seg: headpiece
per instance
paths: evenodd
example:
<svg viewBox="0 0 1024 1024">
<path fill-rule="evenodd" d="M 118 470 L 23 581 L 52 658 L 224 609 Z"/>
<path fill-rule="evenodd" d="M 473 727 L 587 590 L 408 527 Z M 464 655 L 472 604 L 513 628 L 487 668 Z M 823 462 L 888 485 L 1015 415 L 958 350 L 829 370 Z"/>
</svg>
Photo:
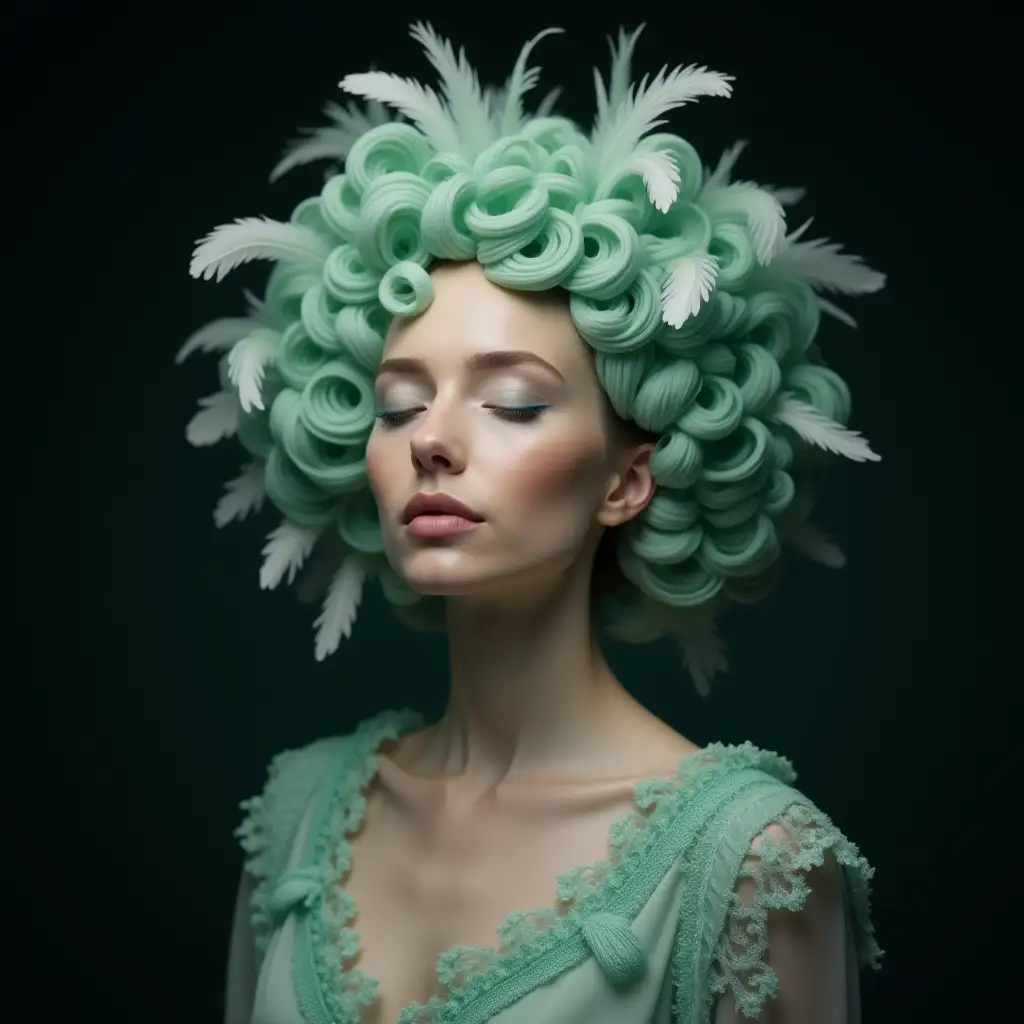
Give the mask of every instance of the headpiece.
<svg viewBox="0 0 1024 1024">
<path fill-rule="evenodd" d="M 424 23 L 411 29 L 440 78 L 439 90 L 379 70 L 346 76 L 340 88 L 368 103 L 327 107 L 330 126 L 309 132 L 290 147 L 270 177 L 319 159 L 336 163 L 319 194 L 298 204 L 287 222 L 252 216 L 218 227 L 196 245 L 191 275 L 216 280 L 255 258 L 274 262 L 262 298 L 248 293 L 246 315 L 214 321 L 188 339 L 177 361 L 196 351 L 219 353 L 220 389 L 201 400 L 186 437 L 198 447 L 236 436 L 248 458 L 215 507 L 216 526 L 243 519 L 269 501 L 283 517 L 266 539 L 259 582 L 266 590 L 293 579 L 317 548 L 328 554 L 330 568 L 316 628 L 316 658 L 329 656 L 352 628 L 365 579 L 376 576 L 390 602 L 410 612 L 424 602 L 387 564 L 363 455 L 375 416 L 372 380 L 391 316 L 416 316 L 432 299 L 429 267 L 437 260 L 477 260 L 492 282 L 517 291 L 565 290 L 576 330 L 595 353 L 597 376 L 617 415 L 660 437 L 649 461 L 658 491 L 643 513 L 618 533 L 617 556 L 626 584 L 603 602 L 599 621 L 615 639 L 643 643 L 671 633 L 680 638 L 698 690 L 725 664 L 712 619 L 728 604 L 756 602 L 775 585 L 783 542 L 830 566 L 843 564 L 839 549 L 810 523 L 813 471 L 834 454 L 859 461 L 878 459 L 858 432 L 849 428 L 850 393 L 842 378 L 823 363 L 815 342 L 822 314 L 854 324 L 826 295 L 876 292 L 885 279 L 831 241 L 806 238 L 809 221 L 787 233 L 786 208 L 799 203 L 803 190 L 761 186 L 733 175 L 744 144 L 733 145 L 710 170 L 685 138 L 660 130 L 669 112 L 703 97 L 729 97 L 732 78 L 696 65 L 667 68 L 631 84 L 631 62 L 639 31 L 618 34 L 607 83 L 595 72 L 596 116 L 590 132 L 554 112 L 557 90 L 528 115 L 523 102 L 539 80 L 530 54 L 550 29 L 526 43 L 503 89 L 484 88 L 464 55 Z"/>
</svg>

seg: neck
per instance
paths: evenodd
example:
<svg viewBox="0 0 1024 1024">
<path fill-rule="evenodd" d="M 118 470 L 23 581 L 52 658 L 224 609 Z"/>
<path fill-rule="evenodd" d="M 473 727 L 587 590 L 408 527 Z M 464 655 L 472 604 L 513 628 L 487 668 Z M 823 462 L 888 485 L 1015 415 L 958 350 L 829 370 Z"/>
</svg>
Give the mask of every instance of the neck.
<svg viewBox="0 0 1024 1024">
<path fill-rule="evenodd" d="M 624 703 L 631 701 L 610 670 L 594 639 L 590 616 L 589 573 L 579 579 L 570 571 L 553 580 L 540 601 L 534 590 L 529 600 L 517 600 L 514 586 L 494 601 L 449 599 L 447 614 L 452 687 L 445 713 L 433 734 L 426 755 L 435 771 L 459 775 L 487 788 L 513 775 L 520 777 L 574 774 L 600 758 L 600 748 Z"/>
</svg>

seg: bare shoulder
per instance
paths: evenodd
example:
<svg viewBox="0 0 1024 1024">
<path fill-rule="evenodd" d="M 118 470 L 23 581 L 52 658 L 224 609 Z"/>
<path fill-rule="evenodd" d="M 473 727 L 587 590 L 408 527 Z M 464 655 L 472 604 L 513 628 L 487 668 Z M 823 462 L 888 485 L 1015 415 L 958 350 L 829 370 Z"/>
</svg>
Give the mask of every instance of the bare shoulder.
<svg viewBox="0 0 1024 1024">
<path fill-rule="evenodd" d="M 624 745 L 637 768 L 636 775 L 672 774 L 676 769 L 680 761 L 699 752 L 701 747 L 638 703 L 634 703 L 622 717 L 622 733 Z"/>
</svg>

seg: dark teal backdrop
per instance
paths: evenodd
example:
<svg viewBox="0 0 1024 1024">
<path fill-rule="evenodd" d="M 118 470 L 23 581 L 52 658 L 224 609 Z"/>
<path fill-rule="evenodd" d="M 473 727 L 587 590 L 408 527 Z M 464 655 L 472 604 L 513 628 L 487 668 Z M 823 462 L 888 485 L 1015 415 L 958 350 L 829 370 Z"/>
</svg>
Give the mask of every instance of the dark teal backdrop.
<svg viewBox="0 0 1024 1024">
<path fill-rule="evenodd" d="M 255 267 L 219 287 L 187 276 L 193 240 L 236 215 L 282 216 L 321 184 L 321 167 L 307 168 L 270 187 L 266 175 L 298 125 L 317 124 L 342 75 L 370 64 L 416 76 L 428 69 L 403 27 L 411 19 L 393 5 L 106 6 L 86 14 L 39 2 L 8 14 L 4 79 L 7 251 L 5 420 L 7 479 L 16 496 L 13 641 L 4 729 L 11 758 L 8 892 L 25 911 L 24 923 L 4 925 L 25 964 L 7 983 L 11 1018 L 216 1023 L 229 917 L 241 856 L 231 836 L 239 800 L 259 788 L 266 760 L 277 750 L 338 730 L 387 705 L 439 709 L 447 671 L 441 641 L 400 632 L 377 594 L 366 601 L 353 639 L 326 665 L 313 663 L 312 610 L 256 586 L 262 541 L 273 515 L 217 532 L 210 515 L 222 483 L 237 468 L 237 449 L 189 450 L 183 433 L 197 397 L 214 389 L 212 361 L 171 365 L 176 348 L 197 324 L 237 310 L 238 286 L 261 280 Z M 890 274 L 886 292 L 851 304 L 859 332 L 828 321 L 820 338 L 827 356 L 854 387 L 856 422 L 884 457 L 880 465 L 837 465 L 819 517 L 850 555 L 839 574 L 793 562 L 778 597 L 727 622 L 734 668 L 705 703 L 694 695 L 672 647 L 610 651 L 620 677 L 657 712 L 696 741 L 748 739 L 794 758 L 804 787 L 854 837 L 877 867 L 876 923 L 888 954 L 884 971 L 864 983 L 869 1021 L 980 1020 L 991 987 L 971 988 L 984 957 L 1016 946 L 994 933 L 1016 872 L 999 808 L 1009 781 L 1019 667 L 994 660 L 988 593 L 1007 608 L 1019 579 L 1007 562 L 1016 523 L 1002 503 L 1020 471 L 986 465 L 1005 447 L 1019 462 L 1019 433 L 1002 428 L 1019 329 L 1002 326 L 1001 301 L 1017 288 L 1007 240 L 1019 235 L 1019 212 L 995 159 L 1009 158 L 993 49 L 1012 23 L 949 25 L 857 9 L 735 4 L 649 7 L 586 25 L 564 11 L 497 14 L 493 4 L 467 5 L 465 18 L 417 7 L 495 78 L 506 76 L 521 42 L 551 22 L 571 30 L 540 48 L 543 82 L 567 84 L 566 111 L 591 118 L 591 64 L 607 65 L 606 33 L 645 14 L 651 23 L 638 48 L 641 70 L 693 60 L 737 76 L 735 98 L 688 107 L 672 122 L 711 163 L 735 138 L 752 138 L 742 174 L 777 185 L 807 185 L 816 227 Z"/>
</svg>

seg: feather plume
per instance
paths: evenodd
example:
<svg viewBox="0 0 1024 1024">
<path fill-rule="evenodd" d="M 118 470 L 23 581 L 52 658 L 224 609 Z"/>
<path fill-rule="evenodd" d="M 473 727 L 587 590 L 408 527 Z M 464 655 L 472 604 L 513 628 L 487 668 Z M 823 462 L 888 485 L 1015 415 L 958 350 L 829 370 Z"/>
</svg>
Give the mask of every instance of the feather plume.
<svg viewBox="0 0 1024 1024">
<path fill-rule="evenodd" d="M 483 86 L 484 101 L 488 107 L 488 112 L 496 131 L 500 128 L 500 117 L 505 105 L 507 94 L 508 82 L 501 86 Z"/>
<path fill-rule="evenodd" d="M 626 163 L 625 168 L 641 175 L 651 202 L 661 213 L 667 213 L 678 196 L 680 176 L 673 156 L 664 150 L 645 153 L 637 153 Z"/>
<path fill-rule="evenodd" d="M 240 474 L 225 485 L 225 492 L 218 501 L 214 513 L 214 521 L 217 528 L 222 528 L 231 522 L 244 520 L 249 514 L 260 511 L 266 496 L 264 477 L 264 464 L 262 460 L 253 460 L 244 466 Z"/>
<path fill-rule="evenodd" d="M 598 69 L 594 69 L 596 102 L 596 123 L 602 122 L 626 100 L 632 76 L 632 63 L 637 39 L 646 26 L 642 23 L 629 35 L 620 27 L 617 43 L 609 37 L 608 41 L 611 53 L 611 64 L 607 91 Z"/>
<path fill-rule="evenodd" d="M 591 139 L 598 162 L 598 178 L 602 179 L 616 172 L 619 166 L 631 157 L 641 138 L 664 123 L 664 114 L 704 96 L 729 97 L 733 78 L 695 65 L 677 68 L 670 72 L 664 67 L 651 81 L 647 75 L 636 85 L 630 87 L 618 107 L 607 109 L 604 117 L 598 117 Z"/>
<path fill-rule="evenodd" d="M 349 551 L 335 531 L 327 530 L 321 536 L 311 556 L 296 579 L 295 590 L 299 601 L 304 604 L 321 604 L 332 579 Z"/>
<path fill-rule="evenodd" d="M 836 543 L 811 522 L 784 517 L 778 521 L 779 533 L 783 540 L 806 557 L 826 567 L 840 569 L 846 565 L 846 557 Z"/>
<path fill-rule="evenodd" d="M 262 324 L 265 313 L 265 302 L 259 298 L 250 290 L 246 288 L 242 291 L 245 300 L 249 318 Z"/>
<path fill-rule="evenodd" d="M 699 311 L 701 304 L 709 299 L 717 278 L 718 266 L 717 260 L 706 252 L 700 251 L 677 260 L 672 266 L 663 286 L 662 297 L 663 321 L 678 330 L 685 320 Z"/>
<path fill-rule="evenodd" d="M 535 117 L 542 118 L 552 116 L 555 107 L 562 93 L 562 87 L 554 87 L 543 96 L 535 112 Z"/>
<path fill-rule="evenodd" d="M 805 282 L 814 289 L 850 295 L 867 294 L 881 290 L 885 284 L 885 275 L 868 267 L 861 257 L 843 252 L 840 244 L 824 239 L 803 241 L 802 237 L 811 223 L 809 219 L 784 239 L 772 263 L 772 273 Z"/>
<path fill-rule="evenodd" d="M 316 638 L 315 656 L 317 661 L 322 661 L 337 650 L 343 637 L 350 636 L 361 600 L 366 571 L 363 561 L 357 554 L 351 554 L 345 559 L 332 580 L 322 606 L 321 612 L 315 622 Z"/>
<path fill-rule="evenodd" d="M 409 33 L 422 47 L 440 77 L 442 93 L 449 114 L 466 155 L 475 156 L 484 151 L 493 139 L 493 128 L 489 109 L 476 72 L 468 62 L 464 49 L 460 49 L 457 57 L 450 41 L 439 37 L 428 23 L 415 23 Z"/>
<path fill-rule="evenodd" d="M 347 75 L 340 83 L 340 87 L 351 94 L 383 103 L 404 115 L 421 131 L 435 151 L 447 153 L 460 153 L 462 148 L 453 120 L 445 104 L 431 88 L 422 85 L 414 80 L 383 72 L 366 72 Z"/>
<path fill-rule="evenodd" d="M 726 186 L 731 183 L 733 169 L 748 145 L 747 140 L 739 140 L 723 152 L 715 169 L 705 168 L 704 189 L 711 190 Z M 790 187 L 760 186 L 762 190 L 773 196 L 783 206 L 795 205 L 805 197 L 806 190 L 799 187 Z"/>
<path fill-rule="evenodd" d="M 754 184 L 745 182 L 737 182 L 702 190 L 699 201 L 708 213 L 735 213 L 744 216 L 751 232 L 758 260 L 762 265 L 770 263 L 782 244 L 785 232 L 785 216 L 782 206 L 775 196 Z"/>
<path fill-rule="evenodd" d="M 231 270 L 254 259 L 266 259 L 320 268 L 330 253 L 330 246 L 313 231 L 300 225 L 288 224 L 262 217 L 238 218 L 234 223 L 220 226 L 198 242 L 191 261 L 190 272 L 194 278 L 222 280 Z"/>
<path fill-rule="evenodd" d="M 249 413 L 252 409 L 263 410 L 262 388 L 267 364 L 275 359 L 277 352 L 277 334 L 266 329 L 255 331 L 235 344 L 230 351 L 228 358 L 228 378 L 237 389 L 239 401 L 243 411 Z"/>
<path fill-rule="evenodd" d="M 238 426 L 240 406 L 236 395 L 230 391 L 222 391 L 199 399 L 199 409 L 186 426 L 186 437 L 189 443 L 196 447 L 210 446 L 234 435 Z"/>
<path fill-rule="evenodd" d="M 318 536 L 318 530 L 285 520 L 268 535 L 262 551 L 263 559 L 259 577 L 260 588 L 267 590 L 276 588 L 284 578 L 290 585 L 315 546 Z"/>
<path fill-rule="evenodd" d="M 367 103 L 364 108 L 354 102 L 343 105 L 335 103 L 328 104 L 324 112 L 333 123 L 329 126 L 301 129 L 301 136 L 290 143 L 270 175 L 270 181 L 274 182 L 296 167 L 322 159 L 343 162 L 355 141 L 367 131 L 391 120 L 386 109 L 379 103 Z"/>
<path fill-rule="evenodd" d="M 783 207 L 796 205 L 804 199 L 806 195 L 806 189 L 801 187 L 787 187 L 763 186 L 764 190 L 774 197 Z"/>
<path fill-rule="evenodd" d="M 856 329 L 857 325 L 855 319 L 848 313 L 840 307 L 829 301 L 819 296 L 817 300 L 821 312 L 832 317 L 850 328 Z"/>
<path fill-rule="evenodd" d="M 700 696 L 707 697 L 710 692 L 710 685 L 715 676 L 728 670 L 725 645 L 718 632 L 713 619 L 689 619 L 678 626 L 676 632 L 686 667 Z"/>
<path fill-rule="evenodd" d="M 221 351 L 229 348 L 253 330 L 261 326 L 260 321 L 252 316 L 247 317 L 228 317 L 216 319 L 200 328 L 189 337 L 176 354 L 175 363 L 180 364 L 194 352 L 211 353 Z"/>
<path fill-rule="evenodd" d="M 825 416 L 814 407 L 798 399 L 790 393 L 781 393 L 771 417 L 777 422 L 790 428 L 806 442 L 825 451 L 859 462 L 870 461 L 880 461 L 880 457 L 872 451 L 867 440 L 857 431 L 842 425 Z"/>
<path fill-rule="evenodd" d="M 714 169 L 706 169 L 704 184 L 705 191 L 727 186 L 731 181 L 732 172 L 739 158 L 748 145 L 748 140 L 739 140 L 723 152 L 719 159 L 718 163 Z"/>
<path fill-rule="evenodd" d="M 500 132 L 504 136 L 514 135 L 523 127 L 523 98 L 537 83 L 541 69 L 537 67 L 528 67 L 527 62 L 534 47 L 544 38 L 551 35 L 563 33 L 564 29 L 552 27 L 542 31 L 524 45 L 517 59 L 506 87 L 505 103 L 502 115 Z"/>
</svg>

